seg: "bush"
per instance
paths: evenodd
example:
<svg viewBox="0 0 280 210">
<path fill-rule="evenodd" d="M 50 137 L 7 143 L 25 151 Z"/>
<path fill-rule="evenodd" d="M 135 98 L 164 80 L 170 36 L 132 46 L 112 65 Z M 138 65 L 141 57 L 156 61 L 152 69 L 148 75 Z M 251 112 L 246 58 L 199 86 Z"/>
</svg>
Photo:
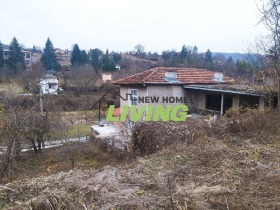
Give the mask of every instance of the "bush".
<svg viewBox="0 0 280 210">
<path fill-rule="evenodd" d="M 208 126 L 204 121 L 200 120 L 196 120 L 188 119 L 187 122 L 182 123 L 174 122 L 144 122 L 138 123 L 133 127 L 132 134 L 132 147 L 134 154 L 139 155 L 148 155 L 154 153 L 159 150 L 166 148 L 167 146 L 174 145 L 184 142 L 185 143 L 190 144 L 194 142 L 194 140 L 207 136 Z"/>
<path fill-rule="evenodd" d="M 237 112 L 233 114 L 233 112 L 229 115 L 227 115 L 229 119 L 228 120 L 225 131 L 226 133 L 238 136 L 243 139 L 248 138 L 253 138 L 260 142 L 266 142 L 272 140 L 276 138 L 268 138 L 269 136 L 276 135 L 280 134 L 280 110 L 272 110 L 268 109 L 263 111 L 261 111 L 254 109 L 242 109 L 242 112 Z"/>
</svg>

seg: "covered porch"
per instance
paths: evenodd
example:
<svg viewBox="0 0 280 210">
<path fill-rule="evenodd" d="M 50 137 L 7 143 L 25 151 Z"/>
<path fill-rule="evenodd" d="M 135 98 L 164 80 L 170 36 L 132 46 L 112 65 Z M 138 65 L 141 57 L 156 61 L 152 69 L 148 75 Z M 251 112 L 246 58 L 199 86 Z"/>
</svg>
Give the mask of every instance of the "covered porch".
<svg viewBox="0 0 280 210">
<path fill-rule="evenodd" d="M 184 88 L 186 90 L 186 94 L 189 98 L 189 102 L 188 107 L 189 105 L 190 110 L 196 110 L 202 112 L 218 113 L 222 116 L 225 112 L 225 111 L 231 108 L 244 106 L 247 107 L 251 107 L 260 109 L 264 109 L 266 104 L 265 99 L 263 94 L 257 92 L 250 89 L 236 89 L 236 86 L 222 85 L 185 85 Z"/>
</svg>

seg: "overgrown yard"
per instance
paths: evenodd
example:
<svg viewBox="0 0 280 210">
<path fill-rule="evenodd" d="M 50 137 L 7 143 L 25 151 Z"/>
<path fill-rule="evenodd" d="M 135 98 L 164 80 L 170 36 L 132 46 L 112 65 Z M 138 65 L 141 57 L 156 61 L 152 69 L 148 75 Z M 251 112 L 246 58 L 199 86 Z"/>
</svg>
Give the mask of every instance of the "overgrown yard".
<svg viewBox="0 0 280 210">
<path fill-rule="evenodd" d="M 39 160 L 39 164 L 31 159 L 27 161 L 25 167 L 18 165 L 18 170 L 29 171 L 29 176 L 23 173 L 16 179 L 0 187 L 0 202 L 4 209 L 61 209 L 176 209 L 180 210 L 203 209 L 280 209 L 280 145 L 279 112 L 264 112 L 248 111 L 244 113 L 231 113 L 230 117 L 221 119 L 216 122 L 207 122 L 203 119 L 190 119 L 185 123 L 165 123 L 161 122 L 137 124 L 133 132 L 132 144 L 134 159 L 127 153 L 108 148 L 105 144 L 99 143 L 98 150 L 95 146 L 97 141 L 89 142 L 82 146 L 78 144 L 79 151 L 73 168 L 71 154 L 67 148 L 74 149 L 73 144 L 69 147 L 65 146 L 51 150 Z"/>
</svg>

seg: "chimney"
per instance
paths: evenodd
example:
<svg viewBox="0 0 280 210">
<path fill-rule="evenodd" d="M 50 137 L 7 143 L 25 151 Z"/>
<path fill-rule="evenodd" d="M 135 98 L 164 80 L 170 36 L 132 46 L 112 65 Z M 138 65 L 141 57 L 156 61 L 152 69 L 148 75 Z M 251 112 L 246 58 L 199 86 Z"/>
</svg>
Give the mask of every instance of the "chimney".
<svg viewBox="0 0 280 210">
<path fill-rule="evenodd" d="M 223 73 L 214 73 L 214 76 L 213 80 L 217 82 L 224 82 L 223 77 Z"/>
<path fill-rule="evenodd" d="M 177 72 L 165 72 L 165 75 L 164 80 L 168 82 L 178 82 L 177 77 Z"/>
</svg>

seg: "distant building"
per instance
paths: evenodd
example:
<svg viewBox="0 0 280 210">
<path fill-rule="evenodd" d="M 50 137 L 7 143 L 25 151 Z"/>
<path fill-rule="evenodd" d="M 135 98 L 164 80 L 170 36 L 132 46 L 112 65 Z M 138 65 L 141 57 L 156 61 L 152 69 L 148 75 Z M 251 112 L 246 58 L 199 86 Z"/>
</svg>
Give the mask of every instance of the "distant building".
<svg viewBox="0 0 280 210">
<path fill-rule="evenodd" d="M 58 85 L 58 79 L 57 77 L 52 75 L 53 74 L 46 74 L 40 81 L 40 90 L 41 94 L 57 94 L 58 90 L 59 90 Z"/>
<path fill-rule="evenodd" d="M 102 82 L 105 83 L 110 83 L 112 80 L 112 74 L 102 74 Z"/>
<path fill-rule="evenodd" d="M 116 70 L 121 70 L 121 66 L 117 64 L 116 67 L 115 65 Z"/>
<path fill-rule="evenodd" d="M 24 55 L 25 64 L 28 66 L 31 66 L 32 64 L 32 52 L 30 51 L 23 51 Z"/>
<path fill-rule="evenodd" d="M 32 52 L 30 51 L 25 51 L 23 50 L 22 52 L 24 56 L 25 65 L 30 66 L 32 65 Z M 7 60 L 9 56 L 10 52 L 10 50 L 8 49 L 4 49 L 3 51 L 4 59 Z"/>
<path fill-rule="evenodd" d="M 59 48 L 55 48 L 55 51 L 56 55 L 59 55 L 57 56 L 62 55 L 64 54 L 64 50 L 63 50 Z"/>
</svg>

